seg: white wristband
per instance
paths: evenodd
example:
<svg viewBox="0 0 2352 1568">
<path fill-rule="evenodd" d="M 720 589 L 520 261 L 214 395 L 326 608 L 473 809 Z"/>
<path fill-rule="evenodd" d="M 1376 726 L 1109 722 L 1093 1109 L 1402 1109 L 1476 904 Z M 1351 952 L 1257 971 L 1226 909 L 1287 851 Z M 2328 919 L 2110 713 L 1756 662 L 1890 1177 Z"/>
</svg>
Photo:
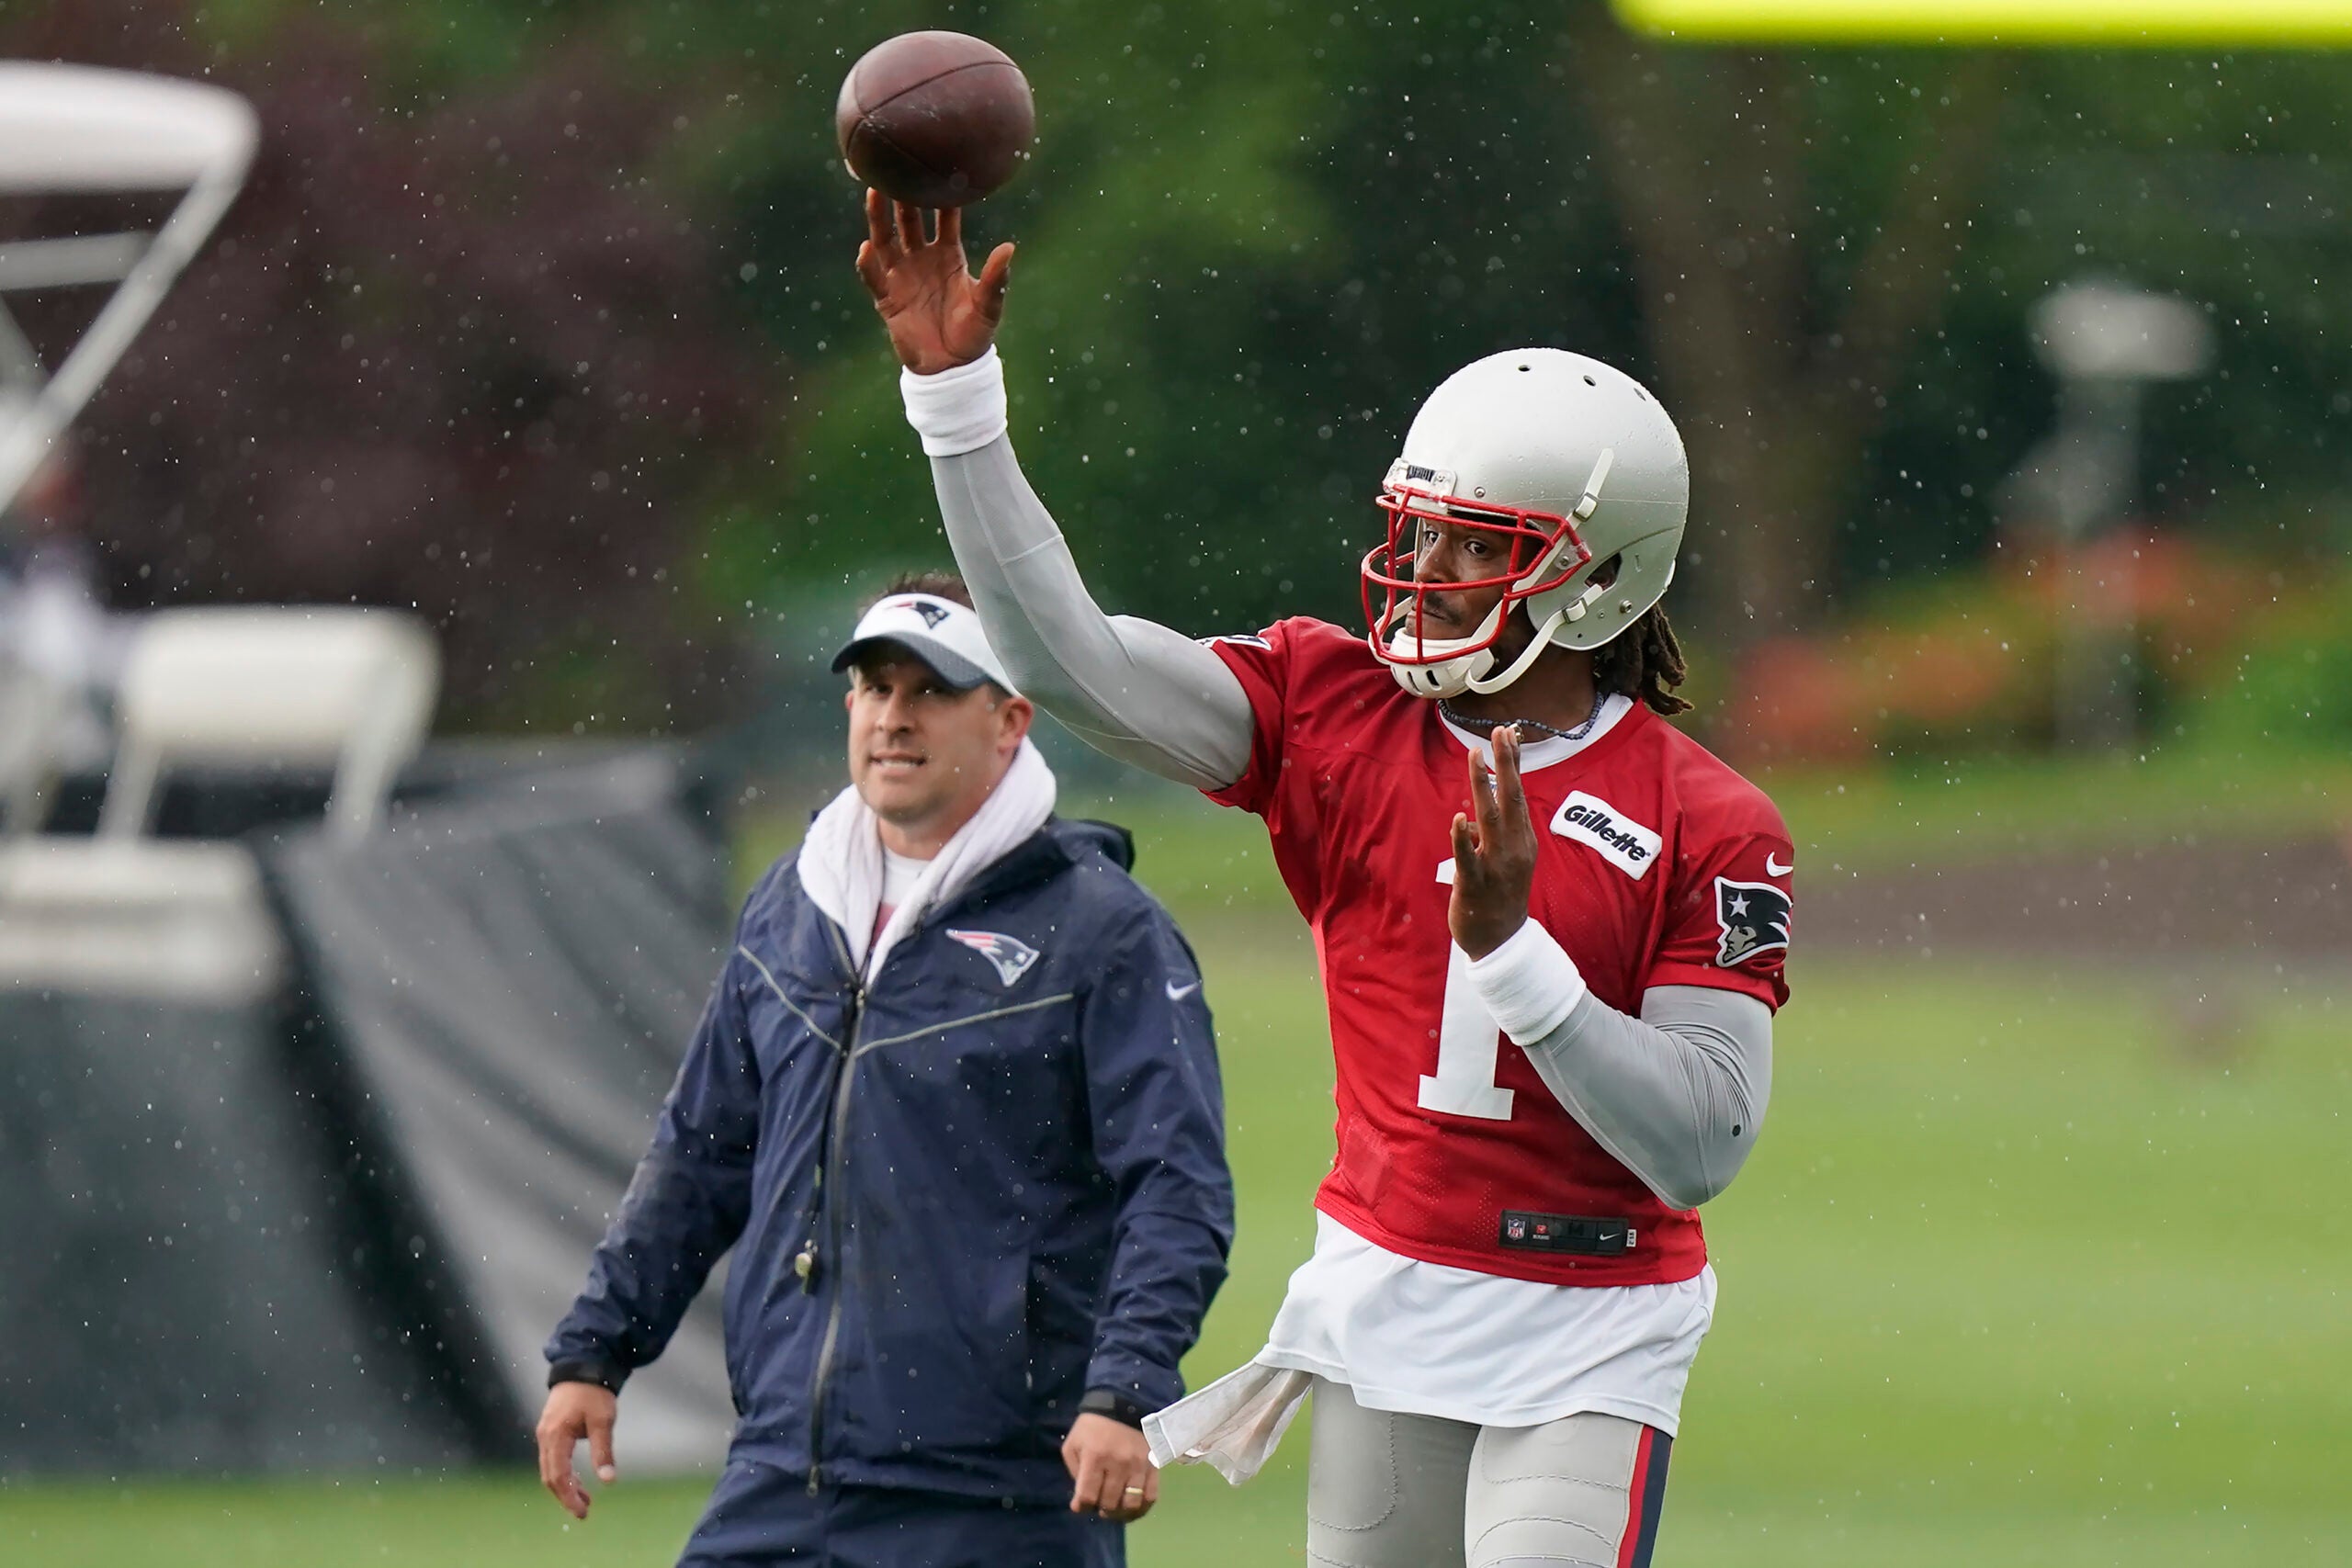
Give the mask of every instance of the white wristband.
<svg viewBox="0 0 2352 1568">
<path fill-rule="evenodd" d="M 935 457 L 957 456 L 985 447 L 1007 434 L 1008 408 L 1001 360 L 993 344 L 981 356 L 967 364 L 926 376 L 902 368 L 901 389 L 908 421 L 921 437 L 925 455 Z"/>
<path fill-rule="evenodd" d="M 1498 1026 L 1517 1043 L 1526 1045 L 1543 1039 L 1564 1023 L 1588 993 L 1588 987 L 1576 964 L 1549 931 L 1531 917 L 1506 942 L 1486 955 L 1470 961 L 1466 968 L 1475 990 Z"/>
</svg>

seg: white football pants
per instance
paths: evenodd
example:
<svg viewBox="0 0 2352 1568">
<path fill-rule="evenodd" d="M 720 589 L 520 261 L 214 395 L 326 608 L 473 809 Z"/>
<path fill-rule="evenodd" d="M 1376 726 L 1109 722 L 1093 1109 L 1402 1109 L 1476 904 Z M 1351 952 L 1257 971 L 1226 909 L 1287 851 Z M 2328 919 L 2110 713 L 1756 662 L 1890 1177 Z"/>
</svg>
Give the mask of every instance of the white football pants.
<svg viewBox="0 0 2352 1568">
<path fill-rule="evenodd" d="M 1531 1427 L 1500 1427 L 1365 1409 L 1345 1386 L 1317 1377 L 1315 1382 L 1308 1496 L 1307 1562 L 1315 1568 L 1648 1568 L 1672 1440 L 1664 1432 L 1611 1415 L 1580 1414 Z"/>
</svg>

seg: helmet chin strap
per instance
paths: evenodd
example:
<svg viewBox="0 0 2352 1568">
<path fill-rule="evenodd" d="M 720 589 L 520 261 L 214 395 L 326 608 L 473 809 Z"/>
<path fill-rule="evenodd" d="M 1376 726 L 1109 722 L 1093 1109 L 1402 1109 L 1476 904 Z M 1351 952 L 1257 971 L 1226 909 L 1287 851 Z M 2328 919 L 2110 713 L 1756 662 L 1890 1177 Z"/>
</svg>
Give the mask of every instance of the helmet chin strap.
<svg viewBox="0 0 2352 1568">
<path fill-rule="evenodd" d="M 1425 659 L 1431 650 L 1441 655 L 1439 661 L 1415 664 L 1390 663 L 1391 672 L 1408 692 L 1442 700 L 1467 691 L 1487 695 L 1508 687 L 1525 672 L 1564 625 L 1581 619 L 1606 591 L 1604 583 L 1589 582 L 1584 591 L 1555 609 L 1534 631 L 1527 647 L 1500 674 L 1487 675 L 1495 662 L 1491 646 L 1510 600 L 1498 601 L 1471 637 L 1438 642 L 1415 639 L 1410 652 L 1398 646 L 1403 635 L 1389 640 L 1386 649 L 1396 658 Z M 1602 489 L 1613 465 L 1614 448 L 1602 448 L 1571 514 L 1578 521 L 1588 520 L 1598 508 Z M 1544 553 L 1518 581 L 1521 584 L 1541 580 L 1569 546 L 1565 537 Z M 1473 644 L 1487 645 L 1455 658 L 1444 658 L 1449 648 Z M 1401 621 L 1408 608 L 1399 604 L 1395 615 Z"/>
<path fill-rule="evenodd" d="M 1407 691 L 1418 696 L 1445 698 L 1470 689 L 1470 682 L 1493 666 L 1495 657 L 1487 644 L 1498 628 L 1502 605 L 1498 603 L 1470 637 L 1442 640 L 1413 638 L 1401 629 L 1385 644 L 1390 671 Z M 1395 619 L 1401 623 L 1411 612 L 1408 603 L 1394 611 Z M 1434 661 L 1406 663 L 1394 660 L 1427 659 L 1431 653 L 1438 656 Z M 1454 648 L 1468 650 L 1453 655 Z"/>
<path fill-rule="evenodd" d="M 1446 698 L 1467 691 L 1487 695 L 1503 689 L 1518 680 L 1550 644 L 1561 626 L 1580 619 L 1606 591 L 1604 584 L 1591 583 L 1580 594 L 1555 609 L 1534 630 L 1527 646 L 1499 674 L 1487 675 L 1496 663 L 1490 641 L 1498 628 L 1506 605 L 1498 601 L 1471 637 L 1442 641 L 1408 639 L 1402 632 L 1387 643 L 1388 651 L 1399 658 L 1424 658 L 1431 652 L 1441 656 L 1437 661 L 1415 664 L 1390 663 L 1391 671 L 1408 690 L 1419 695 Z M 1485 645 L 1453 658 L 1445 657 L 1452 647 Z M 1408 611 L 1399 606 L 1399 620 Z"/>
<path fill-rule="evenodd" d="M 1482 671 L 1469 675 L 1465 683 L 1470 691 L 1487 695 L 1510 686 L 1533 663 L 1563 626 L 1581 619 L 1606 591 L 1606 585 L 1589 581 L 1583 592 L 1558 607 L 1535 628 L 1527 648 L 1500 673 L 1487 678 Z M 1602 489 L 1613 466 L 1614 448 L 1603 447 L 1571 513 L 1577 522 L 1589 519 L 1598 508 Z M 1566 548 L 1565 539 L 1533 565 L 1519 581 L 1538 581 Z"/>
<path fill-rule="evenodd" d="M 1509 667 L 1498 674 L 1483 679 L 1476 675 L 1470 676 L 1465 682 L 1468 689 L 1480 694 L 1490 694 L 1510 686 L 1522 674 L 1550 644 L 1551 638 L 1570 617 L 1568 606 L 1563 606 L 1553 613 L 1534 632 L 1528 645 Z"/>
<path fill-rule="evenodd" d="M 1559 606 L 1536 627 L 1527 647 L 1501 674 L 1484 679 L 1475 673 L 1465 682 L 1469 689 L 1484 695 L 1503 689 L 1519 678 L 1548 645 L 1563 626 L 1583 619 L 1592 604 L 1607 592 L 1607 584 L 1591 581 L 1581 593 Z"/>
</svg>

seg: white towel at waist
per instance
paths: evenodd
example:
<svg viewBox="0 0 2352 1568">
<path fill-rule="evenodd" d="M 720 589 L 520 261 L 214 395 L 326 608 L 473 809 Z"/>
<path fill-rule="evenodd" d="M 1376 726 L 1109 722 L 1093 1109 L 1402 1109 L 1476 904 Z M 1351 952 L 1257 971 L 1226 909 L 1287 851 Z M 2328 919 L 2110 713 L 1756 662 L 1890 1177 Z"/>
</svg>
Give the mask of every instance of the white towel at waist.
<svg viewBox="0 0 2352 1568">
<path fill-rule="evenodd" d="M 1252 1477 L 1272 1455 L 1311 1388 L 1314 1377 L 1307 1371 L 1250 1362 L 1143 1420 L 1154 1465 L 1161 1467 L 1179 1462 L 1207 1462 L 1230 1483 L 1238 1485 Z"/>
</svg>

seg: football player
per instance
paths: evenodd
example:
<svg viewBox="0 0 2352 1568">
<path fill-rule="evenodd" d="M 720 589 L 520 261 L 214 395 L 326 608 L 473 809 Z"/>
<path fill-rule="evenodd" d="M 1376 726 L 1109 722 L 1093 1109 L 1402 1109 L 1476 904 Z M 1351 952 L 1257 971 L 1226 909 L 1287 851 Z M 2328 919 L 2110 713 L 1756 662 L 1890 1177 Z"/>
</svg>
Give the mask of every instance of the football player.
<svg viewBox="0 0 2352 1568">
<path fill-rule="evenodd" d="M 900 356 L 906 409 L 930 458 L 948 537 L 996 649 L 1024 692 L 1099 749 L 1262 817 L 1281 874 L 1315 934 L 1336 1057 L 1337 1156 L 1317 1196 L 1317 1235 L 1254 1363 L 1150 1418 L 1156 1460 L 1206 1459 L 1237 1482 L 1255 1471 L 1311 1387 L 1308 1561 L 1362 1568 L 1649 1561 L 1682 1392 L 1715 1299 L 1696 1207 L 1724 1190 L 1752 1148 L 1768 1100 L 1772 1013 L 1785 1001 L 1793 846 L 1767 796 L 1669 724 L 1685 667 L 1662 607 L 1687 512 L 1688 464 L 1674 424 L 1648 390 L 1606 364 L 1551 348 L 1484 357 L 1451 376 L 1422 404 L 1378 492 L 1385 537 L 1363 560 L 1363 628 L 1300 618 L 1204 643 L 1097 607 L 1012 453 L 995 335 L 1010 288 L 1011 245 L 970 276 L 956 211 L 929 215 L 870 194 L 858 267 Z"/>
</svg>

